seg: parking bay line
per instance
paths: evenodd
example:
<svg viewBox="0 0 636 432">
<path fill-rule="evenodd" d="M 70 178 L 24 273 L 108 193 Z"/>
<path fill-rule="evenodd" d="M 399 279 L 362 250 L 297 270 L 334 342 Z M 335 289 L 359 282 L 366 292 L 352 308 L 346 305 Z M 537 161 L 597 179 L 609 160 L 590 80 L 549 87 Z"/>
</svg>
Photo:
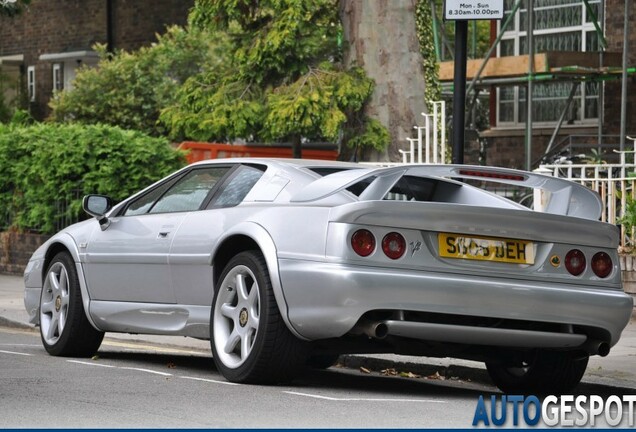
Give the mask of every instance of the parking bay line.
<svg viewBox="0 0 636 432">
<path fill-rule="evenodd" d="M 234 386 L 240 385 L 240 384 L 227 381 L 220 381 L 209 379 L 193 377 L 181 376 L 177 377 L 179 378 L 186 379 L 205 382 L 217 384 L 231 385 Z"/>
<path fill-rule="evenodd" d="M 173 374 L 142 368 L 130 367 L 125 367 L 109 365 L 102 364 L 75 360 L 67 360 L 67 362 L 72 363 L 93 366 L 109 368 L 113 368 L 123 370 L 129 370 L 142 372 L 154 374 L 164 376 L 173 376 Z"/>
<path fill-rule="evenodd" d="M 342 402 L 383 402 L 418 403 L 437 403 L 444 404 L 448 402 L 441 400 L 418 399 L 411 399 L 389 398 L 340 398 L 324 396 L 312 394 L 289 391 L 282 391 L 284 393 L 292 395 L 312 398 L 331 401 Z"/>
<path fill-rule="evenodd" d="M 0 353 L 7 354 L 15 355 L 28 356 L 32 356 L 32 354 L 26 353 L 14 352 L 10 351 L 0 350 Z"/>
</svg>

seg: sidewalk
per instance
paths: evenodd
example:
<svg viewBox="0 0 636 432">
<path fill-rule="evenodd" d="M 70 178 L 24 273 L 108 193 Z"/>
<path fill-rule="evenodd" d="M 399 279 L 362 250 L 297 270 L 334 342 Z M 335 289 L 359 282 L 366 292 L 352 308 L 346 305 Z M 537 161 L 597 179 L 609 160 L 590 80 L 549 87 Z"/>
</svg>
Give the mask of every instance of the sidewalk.
<svg viewBox="0 0 636 432">
<path fill-rule="evenodd" d="M 393 368 L 400 372 L 411 372 L 424 376 L 439 374 L 446 377 L 457 377 L 487 384 L 491 384 L 483 363 L 454 359 L 444 359 L 388 355 L 348 355 L 341 358 L 341 362 L 346 366 L 354 368 L 363 367 L 375 371 Z M 636 314 L 623 333 L 621 340 L 612 350 L 608 356 L 603 358 L 598 356 L 592 357 L 582 382 L 626 389 L 636 394 Z M 0 326 L 27 328 L 34 328 L 28 322 L 28 318 L 23 301 L 23 281 L 21 277 L 0 274 Z M 209 342 L 183 337 L 134 335 L 108 333 L 107 337 L 116 339 L 139 340 L 155 344 L 170 345 L 188 349 L 211 356 Z"/>
</svg>

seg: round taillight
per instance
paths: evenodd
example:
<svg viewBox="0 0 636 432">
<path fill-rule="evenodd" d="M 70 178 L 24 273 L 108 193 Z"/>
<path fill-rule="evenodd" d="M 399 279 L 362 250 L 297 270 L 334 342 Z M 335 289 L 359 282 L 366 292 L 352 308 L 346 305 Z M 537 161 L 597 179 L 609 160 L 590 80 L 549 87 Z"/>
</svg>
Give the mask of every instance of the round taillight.
<svg viewBox="0 0 636 432">
<path fill-rule="evenodd" d="M 603 252 L 598 252 L 592 257 L 591 267 L 596 276 L 600 278 L 606 278 L 611 273 L 613 268 L 613 264 L 611 258 L 607 253 Z"/>
<path fill-rule="evenodd" d="M 369 256 L 373 252 L 375 248 L 375 238 L 373 234 L 369 231 L 365 229 L 360 229 L 353 234 L 351 238 L 351 244 L 353 249 L 355 253 L 363 257 Z"/>
<path fill-rule="evenodd" d="M 384 236 L 382 243 L 382 249 L 386 256 L 391 259 L 397 259 L 401 258 L 404 254 L 406 250 L 406 241 L 402 235 L 396 232 L 391 232 Z"/>
<path fill-rule="evenodd" d="M 568 252 L 565 258 L 565 266 L 568 272 L 575 276 L 577 276 L 583 273 L 586 267 L 586 261 L 585 256 L 582 251 L 577 249 L 573 249 Z"/>
</svg>

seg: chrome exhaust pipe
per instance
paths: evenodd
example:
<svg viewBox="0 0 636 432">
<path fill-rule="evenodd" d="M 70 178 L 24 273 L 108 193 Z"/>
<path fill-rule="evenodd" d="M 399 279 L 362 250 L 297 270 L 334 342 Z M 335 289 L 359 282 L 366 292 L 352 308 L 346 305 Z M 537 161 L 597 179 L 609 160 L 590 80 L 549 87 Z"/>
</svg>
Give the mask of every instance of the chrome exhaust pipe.
<svg viewBox="0 0 636 432">
<path fill-rule="evenodd" d="M 388 326 L 383 322 L 370 322 L 359 323 L 351 333 L 358 334 L 363 334 L 369 337 L 376 339 L 384 339 L 388 334 Z"/>
<path fill-rule="evenodd" d="M 610 351 L 610 347 L 609 343 L 603 341 L 593 340 L 589 340 L 581 346 L 585 351 L 591 355 L 598 355 L 602 357 L 606 357 Z"/>
</svg>

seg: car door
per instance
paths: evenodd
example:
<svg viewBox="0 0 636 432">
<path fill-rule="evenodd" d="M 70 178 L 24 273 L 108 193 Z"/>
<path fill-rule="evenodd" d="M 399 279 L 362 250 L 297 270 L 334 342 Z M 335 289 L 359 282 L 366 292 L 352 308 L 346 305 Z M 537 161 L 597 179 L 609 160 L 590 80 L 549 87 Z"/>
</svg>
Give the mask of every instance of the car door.
<svg viewBox="0 0 636 432">
<path fill-rule="evenodd" d="M 150 303 L 176 303 L 168 263 L 168 256 L 174 236 L 189 212 L 198 210 L 205 206 L 219 182 L 230 170 L 231 166 L 210 166 L 193 168 L 177 178 L 169 179 L 126 205 L 117 216 L 111 218 L 110 226 L 105 230 L 95 229 L 85 248 L 85 272 L 88 287 L 92 300 Z"/>
<path fill-rule="evenodd" d="M 180 227 L 171 246 L 169 261 L 171 270 L 171 274 L 177 303 L 210 307 L 212 301 L 213 283 L 211 261 L 211 253 L 219 239 L 231 226 L 241 221 L 241 215 L 245 213 L 236 208 L 264 173 L 265 167 L 256 165 L 241 165 L 232 170 L 219 186 L 207 204 L 204 210 L 196 212 L 190 212 Z"/>
</svg>

